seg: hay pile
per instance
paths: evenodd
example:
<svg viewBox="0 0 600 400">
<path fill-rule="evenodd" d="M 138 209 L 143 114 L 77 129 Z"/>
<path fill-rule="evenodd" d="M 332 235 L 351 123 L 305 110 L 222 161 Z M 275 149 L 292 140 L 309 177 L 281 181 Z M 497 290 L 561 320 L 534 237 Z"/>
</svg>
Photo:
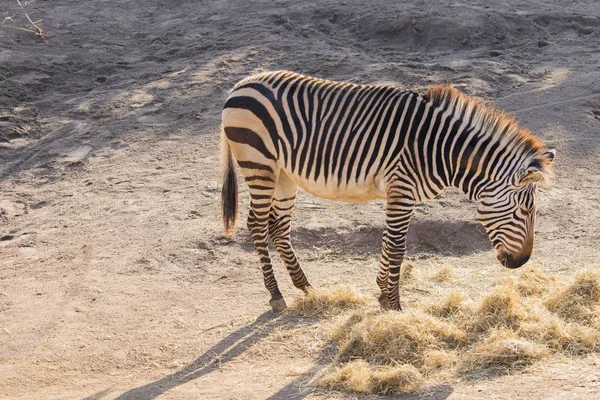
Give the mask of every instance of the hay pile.
<svg viewBox="0 0 600 400">
<path fill-rule="evenodd" d="M 477 344 L 463 354 L 458 365 L 458 372 L 462 374 L 475 373 L 484 371 L 494 373 L 501 372 L 526 366 L 548 355 L 548 350 L 546 346 L 528 341 L 518 337 L 513 331 L 501 330 L 494 330 L 489 336 L 484 339 L 483 343 Z"/>
<path fill-rule="evenodd" d="M 546 300 L 545 305 L 548 309 L 565 319 L 574 322 L 594 325 L 599 328 L 598 322 L 600 322 L 600 312 L 597 305 L 600 304 L 600 274 L 591 272 L 586 272 L 578 275 L 572 285 L 563 288 L 557 293 Z"/>
<path fill-rule="evenodd" d="M 288 313 L 295 316 L 307 317 L 324 316 L 332 315 L 341 311 L 355 308 L 366 304 L 366 299 L 354 290 L 346 288 L 320 289 L 311 288 L 305 296 L 297 298 L 288 310 Z"/>
<path fill-rule="evenodd" d="M 413 366 L 408 364 L 397 366 L 374 366 L 363 360 L 354 360 L 341 367 L 337 368 L 332 372 L 322 377 L 319 383 L 321 387 L 326 389 L 360 393 L 391 394 L 396 394 L 414 391 L 420 387 L 423 382 L 423 378 L 420 372 Z"/>
<path fill-rule="evenodd" d="M 436 350 L 453 349 L 465 343 L 466 337 L 465 331 L 453 325 L 420 311 L 408 311 L 406 312 L 387 312 L 366 317 L 360 324 L 352 326 L 347 322 L 342 325 L 352 329 L 345 334 L 340 334 L 339 329 L 335 330 L 339 350 L 336 359 L 342 361 L 360 358 L 372 363 L 385 365 L 391 362 L 413 365 L 419 367 L 425 364 L 425 355 L 428 350 Z M 356 316 L 350 316 L 351 320 Z"/>
<path fill-rule="evenodd" d="M 333 368 L 318 380 L 318 386 L 325 389 L 364 393 L 404 393 L 419 390 L 427 381 L 431 383 L 459 377 L 474 377 L 508 372 L 525 367 L 552 354 L 582 355 L 600 351 L 600 274 L 595 272 L 582 272 L 569 282 L 531 269 L 520 277 L 501 281 L 488 295 L 473 303 L 455 291 L 438 303 L 421 309 L 404 312 L 367 312 L 364 308 L 356 309 L 340 318 L 330 331 L 328 340 L 338 349 Z"/>
<path fill-rule="evenodd" d="M 453 278 L 453 272 L 451 267 L 447 265 L 445 265 L 436 271 L 430 278 L 432 281 L 437 282 L 448 282 L 452 280 Z"/>
</svg>

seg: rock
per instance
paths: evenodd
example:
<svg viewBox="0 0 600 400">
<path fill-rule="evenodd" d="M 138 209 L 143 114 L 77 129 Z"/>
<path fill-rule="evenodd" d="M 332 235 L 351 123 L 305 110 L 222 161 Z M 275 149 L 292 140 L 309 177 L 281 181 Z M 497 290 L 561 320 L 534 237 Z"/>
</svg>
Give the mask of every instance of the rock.
<svg viewBox="0 0 600 400">
<path fill-rule="evenodd" d="M 540 48 L 542 48 L 548 46 L 550 43 L 545 40 L 540 40 L 537 42 L 537 46 Z"/>
</svg>

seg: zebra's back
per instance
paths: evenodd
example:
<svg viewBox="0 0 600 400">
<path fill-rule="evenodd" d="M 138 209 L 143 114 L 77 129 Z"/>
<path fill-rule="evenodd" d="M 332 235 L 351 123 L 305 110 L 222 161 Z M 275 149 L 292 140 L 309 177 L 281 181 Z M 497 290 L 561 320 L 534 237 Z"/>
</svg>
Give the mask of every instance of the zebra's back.
<svg viewBox="0 0 600 400">
<path fill-rule="evenodd" d="M 238 162 L 248 157 L 255 159 L 258 154 L 285 171 L 290 178 L 305 190 L 318 196 L 335 200 L 358 201 L 385 197 L 386 176 L 397 162 L 410 134 L 413 119 L 424 112 L 425 101 L 418 94 L 390 86 L 369 86 L 323 80 L 284 71 L 277 71 L 252 76 L 240 81 L 231 92 L 223 110 L 223 125 L 228 139 L 237 144 L 232 149 Z"/>
</svg>

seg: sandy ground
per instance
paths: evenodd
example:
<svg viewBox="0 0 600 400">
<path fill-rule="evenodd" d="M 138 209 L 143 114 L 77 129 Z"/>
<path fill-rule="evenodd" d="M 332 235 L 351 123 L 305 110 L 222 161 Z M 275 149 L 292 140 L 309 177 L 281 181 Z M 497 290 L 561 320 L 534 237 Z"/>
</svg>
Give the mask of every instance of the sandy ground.
<svg viewBox="0 0 600 400">
<path fill-rule="evenodd" d="M 569 277 L 582 268 L 600 269 L 600 160 L 600 11 L 595 0 L 573 2 L 497 0 L 493 2 L 417 1 L 410 5 L 352 0 L 312 2 L 276 1 L 93 1 L 35 1 L 27 7 L 33 19 L 41 18 L 51 37 L 45 42 L 29 34 L 4 31 L 0 41 L 0 399 L 322 399 L 346 395 L 316 391 L 312 382 L 328 361 L 322 338 L 328 322 L 277 317 L 269 312 L 258 261 L 243 223 L 231 242 L 223 238 L 219 212 L 218 133 L 221 106 L 232 84 L 249 73 L 283 68 L 327 78 L 367 83 L 388 82 L 418 90 L 435 83 L 451 83 L 469 93 L 488 99 L 512 114 L 557 151 L 555 186 L 541 195 L 535 252 L 528 265 Z M 456 278 L 450 283 L 435 285 L 426 279 L 402 296 L 408 307 L 436 299 L 453 289 L 476 299 L 499 277 L 523 273 L 501 269 L 485 234 L 475 221 L 474 205 L 452 190 L 440 199 L 418 207 L 409 236 L 409 256 L 422 278 L 444 265 L 451 265 Z M 301 192 L 295 217 L 294 246 L 312 283 L 319 286 L 347 285 L 371 296 L 375 308 L 375 277 L 383 218 L 383 203 L 344 204 L 322 201 Z M 515 374 L 485 380 L 452 382 L 431 388 L 432 398 L 441 399 L 598 398 L 600 394 L 600 360 L 597 356 L 578 359 L 553 359 Z M 288 301 L 300 295 L 292 286 L 282 266 L 276 262 L 280 284 Z M 0 8 L 2 18 L 20 11 L 6 0 Z M 241 221 L 247 216 L 247 192 L 242 189 Z"/>
</svg>

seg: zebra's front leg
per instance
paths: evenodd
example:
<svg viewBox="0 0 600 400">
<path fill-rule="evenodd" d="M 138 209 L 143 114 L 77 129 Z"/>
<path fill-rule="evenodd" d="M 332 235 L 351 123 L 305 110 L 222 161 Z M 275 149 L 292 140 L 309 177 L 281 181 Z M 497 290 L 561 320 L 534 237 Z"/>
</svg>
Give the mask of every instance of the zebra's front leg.
<svg viewBox="0 0 600 400">
<path fill-rule="evenodd" d="M 406 250 L 406 237 L 408 230 L 410 220 L 414 207 L 415 203 L 412 199 L 408 198 L 404 192 L 391 192 L 388 196 L 386 208 L 386 225 L 382 240 L 382 253 L 380 263 L 380 270 L 377 277 L 377 283 L 380 288 L 382 293 L 379 299 L 380 304 L 384 309 L 401 310 L 399 294 L 400 269 Z"/>
</svg>

